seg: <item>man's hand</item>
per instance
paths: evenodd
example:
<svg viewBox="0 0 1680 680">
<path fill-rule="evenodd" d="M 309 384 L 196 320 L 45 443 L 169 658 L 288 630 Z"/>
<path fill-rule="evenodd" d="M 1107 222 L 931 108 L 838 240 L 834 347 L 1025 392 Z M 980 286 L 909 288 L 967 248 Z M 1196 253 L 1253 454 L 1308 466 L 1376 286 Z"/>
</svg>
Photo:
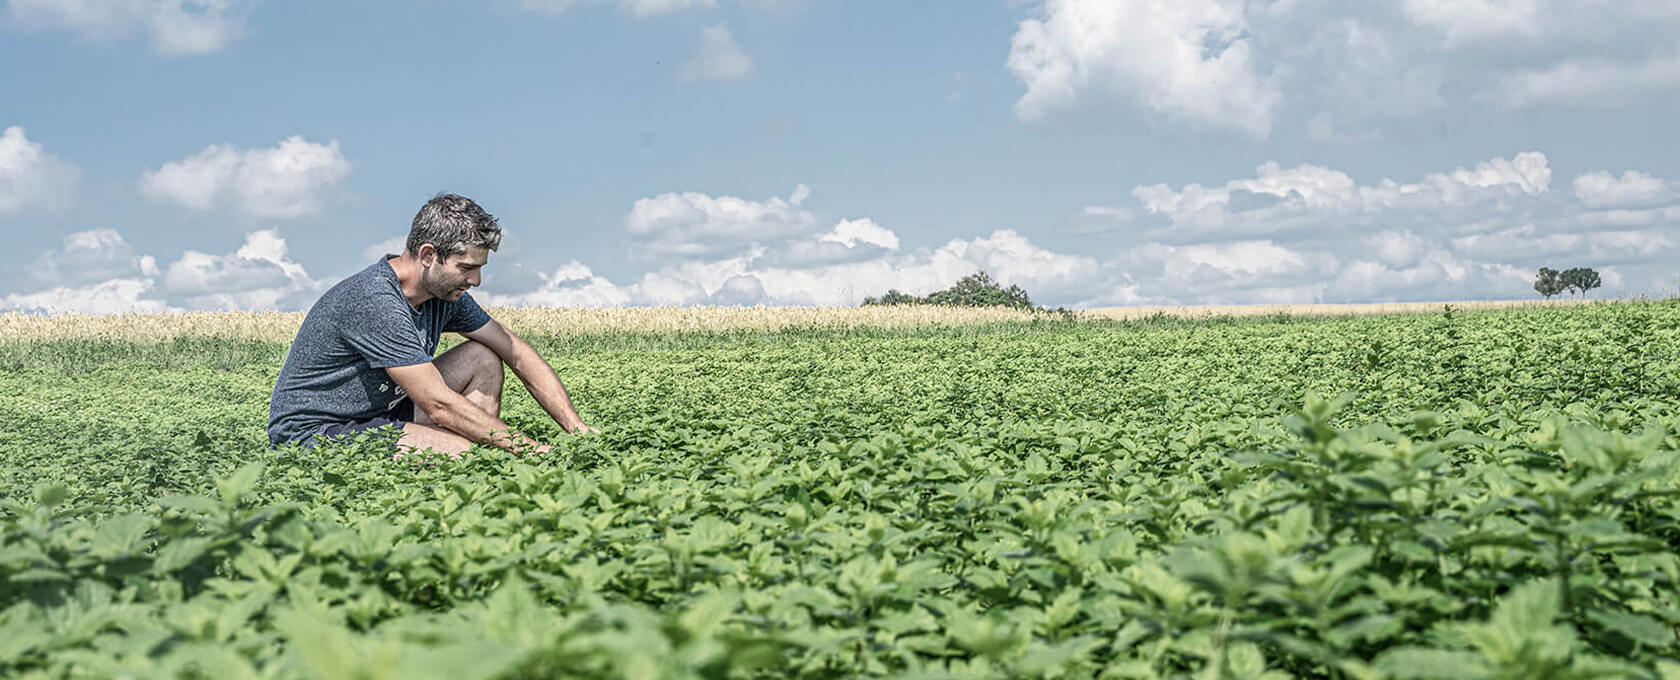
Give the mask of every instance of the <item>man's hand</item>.
<svg viewBox="0 0 1680 680">
<path fill-rule="evenodd" d="M 598 434 L 599 430 L 581 422 L 569 432 L 574 435 L 579 435 L 593 433 Z"/>
</svg>

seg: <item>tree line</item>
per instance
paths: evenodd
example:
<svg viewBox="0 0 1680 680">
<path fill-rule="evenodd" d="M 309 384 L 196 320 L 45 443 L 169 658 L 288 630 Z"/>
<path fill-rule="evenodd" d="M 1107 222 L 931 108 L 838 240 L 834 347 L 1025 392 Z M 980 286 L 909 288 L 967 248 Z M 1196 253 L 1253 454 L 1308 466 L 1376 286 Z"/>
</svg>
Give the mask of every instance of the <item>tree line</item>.
<svg viewBox="0 0 1680 680">
<path fill-rule="evenodd" d="M 1592 269 L 1578 267 L 1565 270 L 1561 272 L 1547 267 L 1540 267 L 1538 273 L 1534 288 L 1547 299 L 1565 292 L 1578 292 L 1584 296 L 1587 291 L 1601 286 L 1602 281 L 1598 273 Z"/>
</svg>

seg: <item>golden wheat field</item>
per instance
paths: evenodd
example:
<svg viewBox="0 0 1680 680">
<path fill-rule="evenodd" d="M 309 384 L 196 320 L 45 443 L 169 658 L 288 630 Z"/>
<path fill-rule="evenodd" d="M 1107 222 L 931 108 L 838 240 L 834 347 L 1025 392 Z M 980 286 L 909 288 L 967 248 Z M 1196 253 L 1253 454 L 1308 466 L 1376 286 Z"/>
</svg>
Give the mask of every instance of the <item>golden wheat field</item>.
<svg viewBox="0 0 1680 680">
<path fill-rule="evenodd" d="M 923 306 L 864 307 L 657 307 L 635 308 L 491 308 L 490 314 L 520 334 L 536 336 L 569 336 L 619 332 L 719 332 L 794 329 L 899 328 L 925 326 L 950 326 L 1047 318 L 1046 314 L 1003 308 L 974 308 Z M 67 314 L 50 316 L 0 313 L 0 343 L 72 339 L 103 339 L 133 341 L 160 341 L 178 337 L 208 337 L 287 342 L 293 338 L 304 314 L 273 312 L 191 312 L 187 313 L 91 315 Z M 1407 303 L 1120 307 L 1073 310 L 1074 319 L 1138 320 L 1159 315 L 1195 319 L 1281 315 L 1301 316 L 1424 313 L 1440 311 L 1446 304 L 1463 311 L 1473 311 L 1597 302 L 1584 300 L 1531 300 Z"/>
</svg>

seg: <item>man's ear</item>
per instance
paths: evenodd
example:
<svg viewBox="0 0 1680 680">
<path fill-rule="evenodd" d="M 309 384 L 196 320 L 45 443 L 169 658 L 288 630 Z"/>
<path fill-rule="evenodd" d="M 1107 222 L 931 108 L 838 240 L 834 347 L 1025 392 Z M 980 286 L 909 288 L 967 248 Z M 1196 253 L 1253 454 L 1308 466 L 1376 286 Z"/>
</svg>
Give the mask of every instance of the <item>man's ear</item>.
<svg viewBox="0 0 1680 680">
<path fill-rule="evenodd" d="M 415 254 L 420 263 L 424 266 L 430 266 L 436 263 L 437 256 L 437 249 L 433 244 L 427 243 L 423 243 Z"/>
</svg>

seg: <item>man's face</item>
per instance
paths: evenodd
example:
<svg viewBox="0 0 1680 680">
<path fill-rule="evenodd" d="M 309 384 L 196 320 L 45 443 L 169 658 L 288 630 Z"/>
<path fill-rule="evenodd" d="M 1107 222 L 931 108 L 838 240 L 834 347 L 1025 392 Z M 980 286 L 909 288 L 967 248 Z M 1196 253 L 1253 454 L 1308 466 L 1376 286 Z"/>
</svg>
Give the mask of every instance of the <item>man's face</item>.
<svg viewBox="0 0 1680 680">
<path fill-rule="evenodd" d="M 440 252 L 432 264 L 424 268 L 422 278 L 423 288 L 429 295 L 450 302 L 457 302 L 469 288 L 478 286 L 481 282 L 481 270 L 487 261 L 489 251 L 485 248 L 469 246 L 464 253 L 443 258 Z"/>
</svg>

